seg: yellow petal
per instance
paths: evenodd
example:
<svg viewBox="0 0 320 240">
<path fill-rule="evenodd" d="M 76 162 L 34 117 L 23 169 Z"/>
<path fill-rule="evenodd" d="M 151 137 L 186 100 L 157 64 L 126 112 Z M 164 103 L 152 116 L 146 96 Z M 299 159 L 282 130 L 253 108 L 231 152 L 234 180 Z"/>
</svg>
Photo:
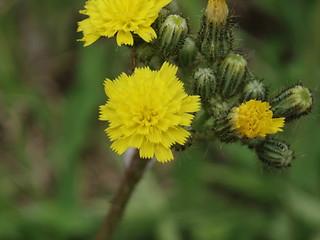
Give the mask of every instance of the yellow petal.
<svg viewBox="0 0 320 240">
<path fill-rule="evenodd" d="M 141 143 L 140 152 L 140 157 L 143 158 L 150 158 L 154 157 L 154 154 L 155 144 L 148 141 L 149 140 L 144 140 L 142 144 Z"/>
<path fill-rule="evenodd" d="M 172 160 L 173 160 L 173 155 L 171 149 L 169 148 L 164 147 L 162 144 L 157 144 L 155 150 L 155 155 L 158 161 L 164 163 L 164 162 L 168 162 Z"/>
<path fill-rule="evenodd" d="M 122 44 L 129 45 L 133 45 L 133 38 L 131 33 L 130 32 L 126 32 L 121 30 L 119 32 L 118 30 L 117 37 L 117 42 L 118 46 L 121 46 Z"/>
<path fill-rule="evenodd" d="M 157 37 L 156 33 L 153 28 L 149 27 L 141 27 L 136 31 L 134 32 L 139 35 L 144 41 L 149 42 L 155 38 Z"/>
<path fill-rule="evenodd" d="M 200 96 L 196 95 L 192 96 L 189 96 L 184 99 L 182 109 L 183 107 L 184 111 L 189 112 L 195 112 L 200 110 Z"/>
<path fill-rule="evenodd" d="M 130 136 L 128 144 L 131 145 L 129 146 L 135 148 L 139 149 L 141 146 L 144 140 L 144 136 L 139 134 L 134 134 Z"/>
<path fill-rule="evenodd" d="M 128 139 L 126 138 L 121 138 L 123 139 L 118 139 L 113 142 L 110 148 L 116 152 L 116 153 L 120 155 L 122 154 L 129 148 L 128 143 Z"/>
</svg>

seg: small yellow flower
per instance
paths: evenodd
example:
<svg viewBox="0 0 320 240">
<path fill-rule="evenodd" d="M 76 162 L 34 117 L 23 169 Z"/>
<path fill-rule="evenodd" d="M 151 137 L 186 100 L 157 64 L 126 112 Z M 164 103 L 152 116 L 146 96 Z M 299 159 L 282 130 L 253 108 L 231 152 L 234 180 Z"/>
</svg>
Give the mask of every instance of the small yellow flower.
<svg viewBox="0 0 320 240">
<path fill-rule="evenodd" d="M 225 0 L 208 0 L 208 4 L 206 10 L 206 16 L 208 20 L 214 23 L 219 24 L 220 24 L 226 21 L 227 18 L 229 13 L 228 7 Z"/>
<path fill-rule="evenodd" d="M 122 44 L 133 45 L 133 39 L 132 32 L 139 35 L 144 40 L 148 42 L 157 37 L 156 34 L 151 25 L 158 16 L 159 11 L 173 0 L 88 0 L 85 5 L 85 10 L 79 12 L 89 17 L 79 22 L 78 32 L 83 32 L 84 37 L 79 40 L 85 42 L 84 46 L 90 45 L 102 36 L 109 38 L 117 34 L 117 43 L 120 47 Z"/>
<path fill-rule="evenodd" d="M 189 96 L 185 93 L 182 82 L 176 77 L 177 67 L 165 62 L 159 71 L 150 70 L 149 67 L 140 68 L 136 68 L 133 75 L 129 76 L 123 73 L 113 81 L 106 78 L 105 85 L 105 91 L 108 99 L 105 105 L 100 106 L 100 120 L 109 122 L 109 127 L 105 130 L 112 143 L 111 147 L 116 153 L 121 154 L 131 147 L 139 149 L 141 158 L 151 158 L 155 156 L 159 162 L 167 162 L 173 159 L 171 146 L 176 143 L 183 145 L 186 141 L 190 133 L 180 126 L 190 126 L 194 117 L 191 113 L 200 110 L 200 96 Z"/>
<path fill-rule="evenodd" d="M 272 118 L 273 113 L 270 109 L 270 105 L 269 103 L 256 100 L 251 100 L 241 104 L 239 107 L 232 108 L 231 120 L 239 132 L 249 138 L 260 137 L 266 137 L 267 134 L 273 134 L 277 132 L 282 131 L 281 127 L 283 127 L 285 118 Z"/>
</svg>

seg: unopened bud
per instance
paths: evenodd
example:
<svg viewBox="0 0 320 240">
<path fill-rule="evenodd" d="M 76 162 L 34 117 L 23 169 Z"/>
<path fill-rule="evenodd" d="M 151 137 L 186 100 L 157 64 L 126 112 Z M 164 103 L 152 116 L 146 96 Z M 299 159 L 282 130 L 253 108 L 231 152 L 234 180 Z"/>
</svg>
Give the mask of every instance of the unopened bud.
<svg viewBox="0 0 320 240">
<path fill-rule="evenodd" d="M 272 108 L 271 109 L 275 117 L 285 117 L 286 121 L 295 119 L 307 114 L 310 112 L 313 103 L 313 99 L 311 91 L 307 88 L 299 84 L 295 86 L 287 89 L 282 92 L 271 101 Z"/>
<path fill-rule="evenodd" d="M 233 46 L 233 36 L 232 31 L 233 25 L 228 19 L 228 15 L 229 13 L 227 5 L 224 0 L 209 0 L 207 8 L 205 13 L 202 19 L 201 27 L 197 39 L 197 45 L 200 51 L 209 61 L 213 63 L 217 63 L 223 58 L 232 50 Z"/>
<path fill-rule="evenodd" d="M 182 66 L 187 67 L 193 64 L 194 64 L 195 59 L 197 54 L 197 50 L 195 42 L 192 38 L 187 37 L 185 40 L 183 45 L 179 53 L 179 64 Z"/>
<path fill-rule="evenodd" d="M 216 78 L 213 71 L 209 68 L 200 68 L 194 73 L 195 88 L 194 92 L 200 95 L 203 102 L 204 101 L 209 101 L 212 96 L 213 96 L 215 92 L 217 87 L 217 83 Z"/>
<path fill-rule="evenodd" d="M 162 8 L 159 13 L 157 18 L 153 24 L 153 28 L 154 28 L 156 32 L 159 32 L 160 29 L 162 24 L 165 20 L 171 13 L 171 11 L 166 8 Z"/>
<path fill-rule="evenodd" d="M 219 83 L 221 95 L 228 98 L 232 97 L 239 93 L 239 91 L 243 86 L 246 77 L 247 69 L 247 62 L 242 56 L 238 54 L 230 53 L 221 63 L 219 71 L 220 73 L 221 78 Z"/>
<path fill-rule="evenodd" d="M 291 164 L 295 157 L 294 158 L 294 153 L 293 151 L 288 144 L 282 141 L 275 139 L 270 138 L 270 139 L 266 138 L 261 144 L 256 147 L 256 151 L 259 159 L 261 161 L 267 165 L 274 168 L 285 168 L 291 166 Z"/>
<path fill-rule="evenodd" d="M 160 48 L 159 50 L 163 56 L 164 57 L 172 56 L 173 55 L 177 55 L 188 33 L 188 25 L 186 19 L 185 19 L 178 15 L 169 15 L 166 19 L 162 24 L 160 28 L 159 35 L 159 42 Z"/>
<path fill-rule="evenodd" d="M 228 7 L 225 0 L 208 0 L 208 4 L 205 12 L 206 18 L 207 18 L 209 22 L 211 22 L 215 24 L 221 24 L 227 20 L 229 12 Z"/>
<path fill-rule="evenodd" d="M 220 113 L 215 122 L 213 130 L 214 134 L 214 136 L 218 138 L 220 141 L 228 143 L 234 142 L 240 139 L 241 137 L 236 130 L 235 126 L 234 125 L 231 120 L 231 117 L 229 112 L 220 112 Z"/>
<path fill-rule="evenodd" d="M 262 81 L 263 80 L 252 80 L 245 84 L 242 94 L 242 96 L 241 101 L 244 102 L 248 101 L 252 99 L 264 101 L 266 100 L 267 91 L 267 87 L 265 85 Z"/>
</svg>

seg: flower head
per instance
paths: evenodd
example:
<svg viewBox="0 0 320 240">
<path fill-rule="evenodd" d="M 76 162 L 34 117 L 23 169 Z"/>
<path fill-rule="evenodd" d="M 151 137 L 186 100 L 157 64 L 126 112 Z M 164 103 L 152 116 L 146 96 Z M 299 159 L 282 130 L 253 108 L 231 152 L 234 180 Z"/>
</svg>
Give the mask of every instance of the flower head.
<svg viewBox="0 0 320 240">
<path fill-rule="evenodd" d="M 251 100 L 241 104 L 239 107 L 232 108 L 231 120 L 239 132 L 249 138 L 260 137 L 266 137 L 267 134 L 273 134 L 277 132 L 282 131 L 281 127 L 283 127 L 285 118 L 272 118 L 273 113 L 270 109 L 270 105 L 269 103 L 256 100 Z"/>
<path fill-rule="evenodd" d="M 80 41 L 84 41 L 86 46 L 90 45 L 102 36 L 110 38 L 117 34 L 117 43 L 120 47 L 122 44 L 133 45 L 133 39 L 132 32 L 139 35 L 144 41 L 149 42 L 157 36 L 151 25 L 157 17 L 160 10 L 173 0 L 96 0 L 88 0 L 85 5 L 85 10 L 79 12 L 89 17 L 79 22 L 78 32 L 82 31 L 84 36 Z"/>
<path fill-rule="evenodd" d="M 208 0 L 208 4 L 206 10 L 206 16 L 208 20 L 214 23 L 219 24 L 220 24 L 226 21 L 227 18 L 229 13 L 228 7 L 225 0 Z"/>
<path fill-rule="evenodd" d="M 159 162 L 166 162 L 172 160 L 173 156 L 170 147 L 176 143 L 183 145 L 191 134 L 181 126 L 190 126 L 194 116 L 190 113 L 200 110 L 200 96 L 189 96 L 185 93 L 182 82 L 176 77 L 177 67 L 165 62 L 159 71 L 150 70 L 149 67 L 141 68 L 136 68 L 133 75 L 129 76 L 124 73 L 113 81 L 107 79 L 105 82 L 105 91 L 108 99 L 105 105 L 100 106 L 100 120 L 109 121 L 109 127 L 105 130 L 111 141 L 113 141 L 111 148 L 120 155 L 130 147 L 136 148 L 140 150 L 140 157 L 145 158 L 151 158 L 155 156 Z"/>
</svg>

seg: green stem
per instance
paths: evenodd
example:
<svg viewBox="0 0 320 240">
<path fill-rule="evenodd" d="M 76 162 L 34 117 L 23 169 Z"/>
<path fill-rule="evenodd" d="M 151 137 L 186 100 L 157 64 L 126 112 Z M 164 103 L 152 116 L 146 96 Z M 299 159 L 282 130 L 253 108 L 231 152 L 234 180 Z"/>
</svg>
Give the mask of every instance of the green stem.
<svg viewBox="0 0 320 240">
<path fill-rule="evenodd" d="M 111 240 L 124 212 L 126 206 L 128 202 L 135 187 L 143 175 L 144 171 L 148 165 L 150 161 L 147 159 L 141 159 L 139 156 L 139 151 L 135 150 L 134 154 L 132 154 L 132 158 L 123 178 L 117 191 L 111 203 L 111 207 L 100 228 L 98 233 L 94 239 L 97 240 Z"/>
</svg>

